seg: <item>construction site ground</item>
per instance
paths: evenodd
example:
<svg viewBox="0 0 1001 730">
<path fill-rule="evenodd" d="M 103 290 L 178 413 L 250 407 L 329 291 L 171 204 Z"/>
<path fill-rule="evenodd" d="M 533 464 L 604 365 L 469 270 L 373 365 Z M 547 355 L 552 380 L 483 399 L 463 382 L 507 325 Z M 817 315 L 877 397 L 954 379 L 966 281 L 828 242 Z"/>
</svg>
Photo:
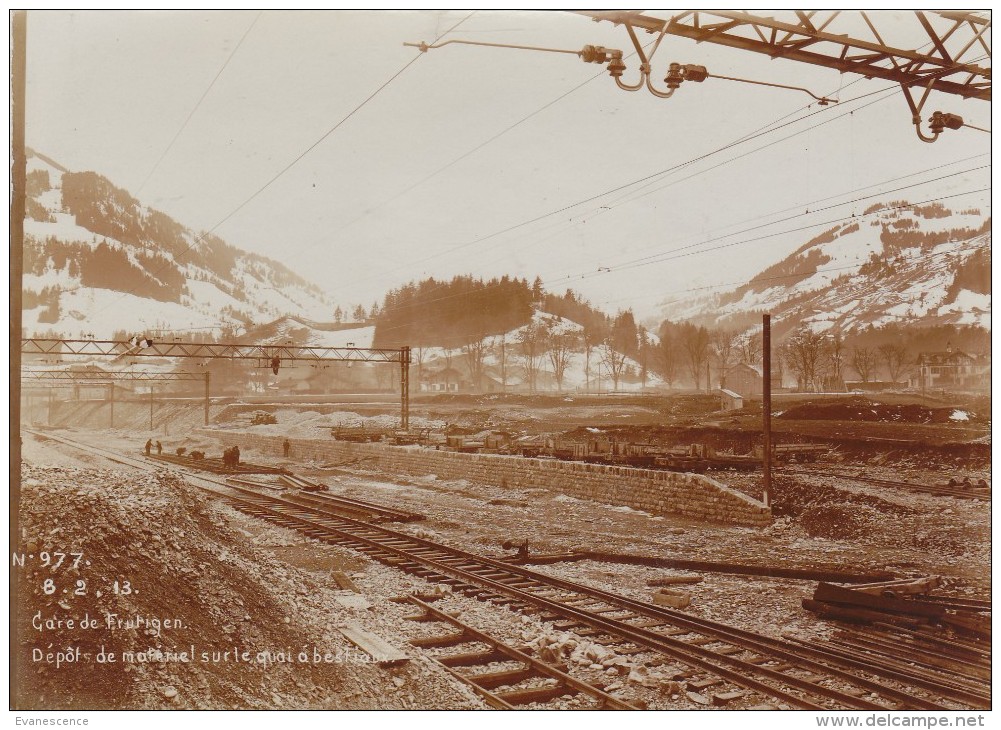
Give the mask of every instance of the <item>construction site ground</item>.
<svg viewBox="0 0 1001 730">
<path fill-rule="evenodd" d="M 324 544 L 234 511 L 167 472 L 143 473 L 44 439 L 24 438 L 22 537 L 27 550 L 83 550 L 92 564 L 78 576 L 97 585 L 126 580 L 142 588 L 137 595 L 47 595 L 40 589 L 42 572 L 21 572 L 20 657 L 22 706 L 40 709 L 181 708 L 371 708 L 452 709 L 485 707 L 479 699 L 407 642 L 427 629 L 402 619 L 413 611 L 389 599 L 430 585 L 344 548 Z M 421 514 L 427 519 L 397 528 L 474 552 L 503 557 L 503 543 L 528 541 L 532 554 L 589 550 L 726 563 L 837 570 L 858 573 L 888 571 L 899 577 L 941 575 L 948 594 L 990 598 L 990 502 L 897 491 L 838 476 L 777 474 L 773 494 L 781 515 L 765 529 L 713 525 L 573 499 L 546 488 L 510 489 L 471 482 L 385 473 L 364 463 L 344 467 L 246 452 L 242 458 L 286 469 L 328 485 L 331 492 Z M 681 400 L 574 402 L 564 399 L 496 399 L 478 398 L 417 401 L 412 410 L 414 425 L 506 428 L 511 430 L 630 434 L 640 440 L 676 441 L 708 429 L 742 439 L 754 413 L 715 413 L 701 395 Z M 30 619 L 40 609 L 44 614 L 88 611 L 180 617 L 184 628 L 158 637 L 137 629 L 75 640 L 79 643 L 149 646 L 245 647 L 253 652 L 304 651 L 343 656 L 333 663 L 158 662 L 53 667 L 32 660 L 32 649 L 75 638 L 33 630 Z M 790 632 L 805 638 L 824 638 L 836 628 L 800 607 L 817 582 L 703 571 L 701 582 L 685 587 L 693 599 L 686 612 L 777 637 Z M 200 405 L 179 403 L 165 432 L 145 430 L 143 405 L 116 404 L 119 428 L 102 427 L 100 406 L 64 407 L 57 434 L 137 456 L 147 438 L 160 439 L 168 454 L 182 446 L 218 457 L 222 447 L 191 429 L 200 424 Z M 990 456 L 936 449 L 932 456 L 906 447 L 883 447 L 855 453 L 846 446 L 815 467 L 829 472 L 864 467 L 867 475 L 932 484 L 957 476 L 990 479 Z M 269 408 L 279 423 L 256 427 L 265 432 L 330 439 L 330 425 L 394 423 L 393 406 L 279 405 Z M 538 570 L 648 601 L 656 590 L 648 582 L 680 571 L 608 562 L 577 561 L 538 566 Z M 519 645 L 530 645 L 551 630 L 537 619 L 455 595 L 442 604 L 467 622 Z M 411 661 L 389 668 L 366 662 L 338 629 L 353 621 L 409 654 Z M 990 419 L 978 416 L 962 423 L 910 423 L 935 444 L 989 444 Z M 618 675 L 604 679 L 617 695 L 653 708 L 684 705 L 671 683 L 633 683 Z M 758 498 L 761 491 L 761 473 L 719 472 L 712 477 Z M 825 423 L 882 438 L 899 423 L 844 420 Z M 262 406 L 213 406 L 213 418 L 221 427 Z M 988 415 L 989 403 L 932 405 Z M 597 681 L 605 671 L 582 665 L 571 669 L 586 681 Z M 332 572 L 349 574 L 360 593 L 342 590 Z M 816 421 L 781 420 L 780 430 Z"/>
</svg>

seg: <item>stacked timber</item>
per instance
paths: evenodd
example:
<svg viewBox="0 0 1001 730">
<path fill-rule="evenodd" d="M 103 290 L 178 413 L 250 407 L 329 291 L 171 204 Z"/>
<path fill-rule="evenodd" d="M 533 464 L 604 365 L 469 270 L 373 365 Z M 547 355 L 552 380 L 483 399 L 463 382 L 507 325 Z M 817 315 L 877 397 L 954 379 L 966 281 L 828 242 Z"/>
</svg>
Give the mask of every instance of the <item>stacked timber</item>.
<svg viewBox="0 0 1001 730">
<path fill-rule="evenodd" d="M 991 635 L 991 602 L 930 594 L 941 585 L 941 578 L 937 576 L 916 579 L 905 579 L 847 586 L 824 582 L 819 583 L 812 599 L 804 598 L 802 604 L 804 608 L 824 618 L 859 624 L 891 625 L 911 629 L 932 626 L 948 627 L 958 633 L 989 639 Z"/>
</svg>

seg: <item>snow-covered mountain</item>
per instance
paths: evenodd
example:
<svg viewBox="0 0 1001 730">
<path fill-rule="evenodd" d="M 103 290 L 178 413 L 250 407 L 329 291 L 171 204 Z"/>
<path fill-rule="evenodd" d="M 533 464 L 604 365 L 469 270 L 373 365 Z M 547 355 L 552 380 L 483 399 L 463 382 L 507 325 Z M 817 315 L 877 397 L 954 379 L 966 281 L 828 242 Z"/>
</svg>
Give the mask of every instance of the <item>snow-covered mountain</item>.
<svg viewBox="0 0 1001 730">
<path fill-rule="evenodd" d="M 151 209 L 95 172 L 72 172 L 38 152 L 28 151 L 24 262 L 24 329 L 29 334 L 54 332 L 70 338 L 90 333 L 102 340 L 120 331 L 165 333 L 200 330 L 208 334 L 225 330 L 240 331 L 252 322 L 267 321 L 288 313 L 312 319 L 329 319 L 332 306 L 322 291 L 274 260 L 241 250 L 212 235 L 200 236 L 159 211 Z"/>
<path fill-rule="evenodd" d="M 761 320 L 759 314 L 767 312 L 789 329 L 803 323 L 818 332 L 836 328 L 845 332 L 893 323 L 926 326 L 945 324 L 991 327 L 991 292 L 990 285 L 991 243 L 990 218 L 975 210 L 952 212 L 940 204 L 909 206 L 903 202 L 874 206 L 856 219 L 841 224 L 815 237 L 786 258 L 764 270 L 746 284 L 726 293 L 664 304 L 663 315 L 670 320 L 687 319 L 741 329 Z"/>
</svg>

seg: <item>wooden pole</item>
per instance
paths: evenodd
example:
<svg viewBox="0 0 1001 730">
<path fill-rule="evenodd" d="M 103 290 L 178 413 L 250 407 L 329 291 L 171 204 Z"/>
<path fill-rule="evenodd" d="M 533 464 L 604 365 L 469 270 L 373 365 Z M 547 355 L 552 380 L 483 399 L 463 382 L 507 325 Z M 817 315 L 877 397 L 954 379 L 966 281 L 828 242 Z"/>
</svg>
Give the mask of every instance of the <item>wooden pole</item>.
<svg viewBox="0 0 1001 730">
<path fill-rule="evenodd" d="M 149 410 L 149 427 L 151 434 L 154 426 L 154 420 L 153 411 L 154 407 L 153 396 L 153 387 L 151 382 L 150 387 Z"/>
<path fill-rule="evenodd" d="M 115 386 L 114 382 L 109 383 L 109 392 L 110 414 L 110 428 L 114 429 L 114 408 Z"/>
<path fill-rule="evenodd" d="M 766 506 L 770 506 L 771 494 L 771 470 L 772 454 L 771 421 L 771 348 L 770 314 L 763 314 L 762 350 L 763 364 L 762 370 L 763 380 L 763 475 L 763 502 Z"/>
<path fill-rule="evenodd" d="M 208 427 L 210 416 L 210 375 L 209 371 L 205 371 L 204 390 L 205 395 L 204 404 L 204 425 Z"/>
</svg>

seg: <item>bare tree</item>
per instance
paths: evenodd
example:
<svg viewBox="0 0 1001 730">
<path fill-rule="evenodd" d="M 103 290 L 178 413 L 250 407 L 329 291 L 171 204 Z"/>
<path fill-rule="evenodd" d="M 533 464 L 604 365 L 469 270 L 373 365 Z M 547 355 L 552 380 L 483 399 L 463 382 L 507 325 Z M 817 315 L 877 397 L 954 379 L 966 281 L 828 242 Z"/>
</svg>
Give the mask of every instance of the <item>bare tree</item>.
<svg viewBox="0 0 1001 730">
<path fill-rule="evenodd" d="M 802 328 L 791 335 L 783 349 L 784 358 L 789 367 L 797 374 L 801 390 L 817 390 L 817 380 L 823 369 L 823 356 L 826 350 L 826 337 L 816 333 L 807 328 Z"/>
<path fill-rule="evenodd" d="M 886 343 L 878 347 L 878 351 L 885 364 L 889 378 L 892 383 L 897 383 L 900 377 L 906 368 L 908 355 L 908 351 L 905 345 L 901 343 Z"/>
<path fill-rule="evenodd" d="M 427 353 L 427 349 L 424 345 L 413 347 L 411 351 L 413 361 L 417 366 L 417 371 L 418 383 L 422 382 L 423 374 L 423 366 Z"/>
<path fill-rule="evenodd" d="M 547 319 L 545 331 L 545 344 L 557 385 L 558 392 L 562 392 L 562 386 L 566 369 L 573 356 L 578 350 L 579 337 L 575 331 L 569 330 L 556 318 Z"/>
<path fill-rule="evenodd" d="M 687 365 L 696 390 L 700 390 L 701 376 L 709 359 L 709 334 L 705 327 L 698 327 L 686 322 L 681 329 L 681 343 L 686 356 Z"/>
<path fill-rule="evenodd" d="M 610 341 L 606 340 L 599 348 L 601 362 L 606 368 L 613 381 L 613 390 L 618 390 L 619 385 L 619 381 L 624 369 L 626 358 L 626 354 L 616 350 Z"/>
<path fill-rule="evenodd" d="M 759 332 L 747 336 L 739 342 L 738 349 L 738 362 L 752 366 L 756 366 L 760 364 L 762 360 L 762 334 Z"/>
<path fill-rule="evenodd" d="M 582 344 L 585 357 L 585 390 L 590 391 L 590 365 L 593 349 L 599 346 L 603 339 L 600 328 L 585 324 L 582 335 Z"/>
<path fill-rule="evenodd" d="M 445 384 L 445 390 L 448 392 L 449 378 L 453 356 L 453 352 L 451 348 L 443 347 L 443 355 L 442 355 L 445 366 L 443 373 Z"/>
<path fill-rule="evenodd" d="M 507 355 L 506 334 L 502 334 L 498 337 L 495 337 L 493 341 L 493 350 L 498 362 L 502 387 L 502 391 L 506 392 L 507 388 Z"/>
<path fill-rule="evenodd" d="M 857 347 L 852 350 L 851 361 L 852 368 L 857 372 L 863 383 L 869 383 L 877 363 L 877 352 L 871 348 Z"/>
<path fill-rule="evenodd" d="M 827 345 L 827 353 L 828 371 L 833 382 L 832 386 L 840 390 L 844 389 L 843 369 L 845 364 L 846 352 L 845 344 L 841 333 L 836 333 L 829 338 Z"/>
<path fill-rule="evenodd" d="M 717 364 L 719 382 L 721 388 L 726 388 L 726 373 L 737 357 L 737 348 L 739 335 L 736 331 L 725 329 L 720 329 L 712 332 L 710 345 L 712 354 Z"/>
<path fill-rule="evenodd" d="M 469 371 L 473 389 L 478 391 L 482 389 L 483 362 L 487 351 L 487 345 L 485 336 L 481 336 L 471 335 L 461 344 L 461 350 L 466 360 L 467 367 Z"/>
<path fill-rule="evenodd" d="M 641 386 L 645 389 L 649 373 L 649 368 L 651 352 L 651 347 L 648 333 L 645 327 L 640 326 L 638 329 L 638 346 L 636 359 L 640 368 L 640 374 Z"/>
<path fill-rule="evenodd" d="M 544 333 L 541 326 L 533 322 L 531 322 L 518 332 L 517 339 L 519 346 L 519 351 L 529 387 L 530 392 L 535 392 L 537 387 L 537 378 L 542 358 L 544 354 Z"/>
<path fill-rule="evenodd" d="M 680 363 L 678 355 L 678 346 L 671 335 L 666 330 L 662 329 L 659 344 L 656 349 L 657 360 L 660 372 L 669 388 L 671 388 L 678 375 L 678 371 Z"/>
</svg>

